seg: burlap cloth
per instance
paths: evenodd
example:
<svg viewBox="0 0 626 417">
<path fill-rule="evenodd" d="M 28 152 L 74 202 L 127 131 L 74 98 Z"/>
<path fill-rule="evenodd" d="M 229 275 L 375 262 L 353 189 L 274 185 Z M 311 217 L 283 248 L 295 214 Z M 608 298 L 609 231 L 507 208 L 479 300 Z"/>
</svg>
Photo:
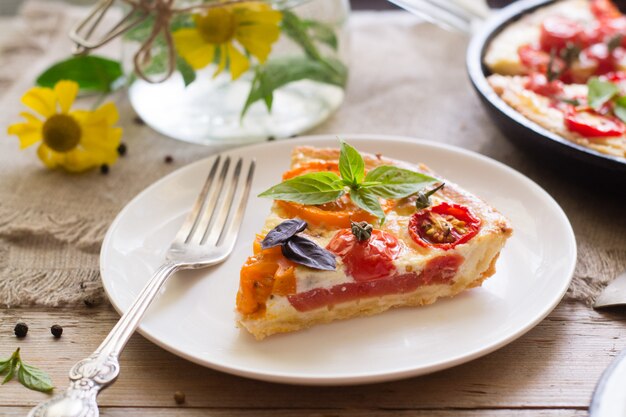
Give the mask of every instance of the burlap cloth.
<svg viewBox="0 0 626 417">
<path fill-rule="evenodd" d="M 20 110 L 19 97 L 32 85 L 36 75 L 53 61 L 67 56 L 70 46 L 66 34 L 71 23 L 84 11 L 60 4 L 30 2 L 25 6 L 20 17 L 4 22 L 0 42 L 0 239 L 0 303 L 9 306 L 45 305 L 51 306 L 101 302 L 103 295 L 98 269 L 99 248 L 107 227 L 122 207 L 143 188 L 164 175 L 190 162 L 210 155 L 215 150 L 168 139 L 133 121 L 134 113 L 122 93 L 117 98 L 128 153 L 106 176 L 97 172 L 75 175 L 46 171 L 31 150 L 19 151 L 17 138 L 6 136 L 6 126 L 16 121 Z M 493 126 L 465 76 L 464 56 L 467 40 L 464 36 L 443 31 L 402 12 L 353 13 L 350 24 L 352 32 L 351 75 L 345 103 L 335 115 L 311 133 L 376 133 L 410 135 L 460 146 L 482 153 L 512 166 L 543 186 L 562 206 L 572 222 L 579 247 L 578 263 L 574 280 L 567 297 L 590 303 L 601 288 L 626 267 L 626 213 L 618 198 L 624 190 L 611 195 L 588 188 L 560 176 L 511 145 Z M 174 164 L 163 163 L 165 155 L 172 155 Z"/>
</svg>

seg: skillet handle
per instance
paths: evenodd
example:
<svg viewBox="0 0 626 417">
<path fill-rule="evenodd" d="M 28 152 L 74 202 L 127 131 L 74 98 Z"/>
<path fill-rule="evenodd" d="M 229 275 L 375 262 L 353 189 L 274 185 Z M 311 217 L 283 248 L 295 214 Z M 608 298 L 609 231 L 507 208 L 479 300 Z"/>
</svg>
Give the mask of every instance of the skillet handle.
<svg viewBox="0 0 626 417">
<path fill-rule="evenodd" d="M 482 0 L 482 3 L 475 0 L 387 0 L 391 3 L 445 29 L 469 34 L 473 33 L 476 26 L 481 24 L 489 15 L 491 10 L 501 8 L 516 1 L 514 0 Z"/>
<path fill-rule="evenodd" d="M 626 417 L 626 348 L 618 355 L 603 373 L 595 389 L 589 409 L 589 417 Z"/>
<path fill-rule="evenodd" d="M 499 9 L 511 4 L 517 0 L 486 0 L 487 6 L 491 9 Z"/>
</svg>

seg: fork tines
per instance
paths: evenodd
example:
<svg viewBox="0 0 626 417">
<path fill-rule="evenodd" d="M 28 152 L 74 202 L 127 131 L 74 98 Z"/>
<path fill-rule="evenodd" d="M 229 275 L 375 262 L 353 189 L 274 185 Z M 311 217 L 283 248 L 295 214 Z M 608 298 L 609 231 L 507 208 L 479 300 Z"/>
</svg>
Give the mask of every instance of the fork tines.
<svg viewBox="0 0 626 417">
<path fill-rule="evenodd" d="M 241 157 L 237 158 L 234 168 L 231 169 L 231 157 L 218 155 L 215 160 L 201 191 L 183 225 L 176 236 L 175 242 L 181 244 L 207 245 L 218 246 L 225 242 L 234 240 L 238 232 L 242 219 L 250 189 L 255 167 L 255 161 L 245 159 Z M 243 170 L 246 174 L 241 176 Z"/>
</svg>

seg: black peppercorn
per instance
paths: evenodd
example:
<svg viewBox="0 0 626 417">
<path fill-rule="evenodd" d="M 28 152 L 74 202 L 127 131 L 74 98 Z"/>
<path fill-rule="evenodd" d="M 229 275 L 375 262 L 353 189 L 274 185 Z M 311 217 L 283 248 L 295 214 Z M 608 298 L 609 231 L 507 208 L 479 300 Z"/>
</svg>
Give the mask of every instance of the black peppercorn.
<svg viewBox="0 0 626 417">
<path fill-rule="evenodd" d="M 126 144 L 122 143 L 118 146 L 117 151 L 120 156 L 125 156 L 127 152 L 127 148 Z"/>
<path fill-rule="evenodd" d="M 20 322 L 15 325 L 14 330 L 15 336 L 19 338 L 22 338 L 26 336 L 28 332 L 28 328 L 29 329 L 27 324 L 22 322 Z"/>
<path fill-rule="evenodd" d="M 171 164 L 173 161 L 173 157 L 169 155 L 168 155 L 164 158 L 164 162 L 168 164 Z"/>
<path fill-rule="evenodd" d="M 177 405 L 178 404 L 184 404 L 185 402 L 185 395 L 184 393 L 180 391 L 176 391 L 174 394 L 174 399 Z"/>
<path fill-rule="evenodd" d="M 52 326 L 51 327 L 51 331 L 52 335 L 56 338 L 60 338 L 61 337 L 63 332 L 63 328 L 60 325 L 56 324 Z"/>
<path fill-rule="evenodd" d="M 137 116 L 135 116 L 135 118 L 133 120 L 134 123 L 138 125 L 145 125 L 145 123 L 141 117 Z"/>
<path fill-rule="evenodd" d="M 100 172 L 104 175 L 107 175 L 109 172 L 109 166 L 106 164 L 102 164 L 100 168 Z"/>
</svg>

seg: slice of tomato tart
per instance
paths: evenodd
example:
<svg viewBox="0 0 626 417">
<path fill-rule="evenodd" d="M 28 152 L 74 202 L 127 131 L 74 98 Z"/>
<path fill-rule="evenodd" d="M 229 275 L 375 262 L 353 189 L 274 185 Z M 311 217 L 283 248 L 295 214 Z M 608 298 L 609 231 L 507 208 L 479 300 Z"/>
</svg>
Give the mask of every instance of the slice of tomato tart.
<svg viewBox="0 0 626 417">
<path fill-rule="evenodd" d="M 512 230 L 507 219 L 483 201 L 453 184 L 435 176 L 423 165 L 416 166 L 377 155 L 361 154 L 345 142 L 340 149 L 295 148 L 292 155 L 291 169 L 284 173 L 283 181 L 259 196 L 275 199 L 271 211 L 262 230 L 253 242 L 253 253 L 241 268 L 239 289 L 236 300 L 238 324 L 260 340 L 275 333 L 289 332 L 336 320 L 381 313 L 393 307 L 418 306 L 432 303 L 441 297 L 451 297 L 467 289 L 479 286 L 488 277 L 495 273 L 496 260 Z"/>
</svg>

